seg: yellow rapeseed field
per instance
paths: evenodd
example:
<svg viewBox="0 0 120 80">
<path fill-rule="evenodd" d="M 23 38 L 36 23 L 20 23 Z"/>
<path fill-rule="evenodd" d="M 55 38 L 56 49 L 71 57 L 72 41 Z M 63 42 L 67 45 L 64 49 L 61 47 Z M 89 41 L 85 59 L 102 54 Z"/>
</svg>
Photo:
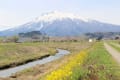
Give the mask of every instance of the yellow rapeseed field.
<svg viewBox="0 0 120 80">
<path fill-rule="evenodd" d="M 87 51 L 81 51 L 81 52 L 71 58 L 71 59 L 67 64 L 56 70 L 52 72 L 45 77 L 45 80 L 69 80 L 67 79 L 72 80 L 73 79 L 72 74 L 75 74 L 73 73 L 74 71 L 73 72 L 74 67 L 80 66 L 83 62 L 85 58 L 87 55 Z"/>
</svg>

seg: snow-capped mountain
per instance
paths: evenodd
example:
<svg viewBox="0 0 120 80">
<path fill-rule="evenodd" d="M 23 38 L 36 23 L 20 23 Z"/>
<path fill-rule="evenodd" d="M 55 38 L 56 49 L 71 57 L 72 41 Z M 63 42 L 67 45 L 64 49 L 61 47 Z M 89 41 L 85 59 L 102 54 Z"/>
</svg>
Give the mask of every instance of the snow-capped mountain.
<svg viewBox="0 0 120 80">
<path fill-rule="evenodd" d="M 34 31 L 39 31 L 43 33 L 45 33 L 50 36 L 74 36 L 79 35 L 84 33 L 93 32 L 120 32 L 120 27 L 119 25 L 115 25 L 106 23 L 104 23 L 94 20 L 92 20 L 80 17 L 80 16 L 68 13 L 64 13 L 55 11 L 56 12 L 52 12 L 44 14 L 27 23 L 14 28 L 8 29 L 0 32 L 0 36 L 8 36 L 15 35 L 19 33 Z"/>
<path fill-rule="evenodd" d="M 72 19 L 70 20 L 79 19 L 86 20 L 87 22 L 87 19 L 80 17 L 80 16 L 69 13 L 60 12 L 56 11 L 52 11 L 54 12 L 46 13 L 44 14 L 39 17 L 38 17 L 33 21 L 36 22 L 42 21 L 45 22 L 52 22 L 56 20 L 62 20 L 68 18 Z"/>
</svg>

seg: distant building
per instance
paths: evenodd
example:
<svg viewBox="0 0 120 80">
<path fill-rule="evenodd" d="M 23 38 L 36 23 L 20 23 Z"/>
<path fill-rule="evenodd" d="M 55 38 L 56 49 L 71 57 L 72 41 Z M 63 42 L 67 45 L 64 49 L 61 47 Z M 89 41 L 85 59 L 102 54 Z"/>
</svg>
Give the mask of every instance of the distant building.
<svg viewBox="0 0 120 80">
<path fill-rule="evenodd" d="M 93 42 L 93 39 L 89 39 L 89 42 Z"/>
</svg>

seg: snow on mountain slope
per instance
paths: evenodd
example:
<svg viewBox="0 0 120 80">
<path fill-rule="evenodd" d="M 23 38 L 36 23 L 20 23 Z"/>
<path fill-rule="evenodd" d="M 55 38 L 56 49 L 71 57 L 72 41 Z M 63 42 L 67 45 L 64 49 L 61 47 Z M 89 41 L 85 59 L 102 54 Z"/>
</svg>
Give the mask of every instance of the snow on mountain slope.
<svg viewBox="0 0 120 80">
<path fill-rule="evenodd" d="M 37 18 L 27 23 L 11 29 L 3 30 L 5 31 L 0 31 L 0 36 L 8 36 L 15 35 L 19 33 L 34 31 L 39 31 L 46 34 L 50 36 L 74 36 L 79 35 L 84 33 L 93 32 L 120 32 L 120 27 L 119 25 L 115 25 L 106 23 L 104 23 L 97 21 L 84 18 L 80 17 L 80 16 L 68 13 L 58 12 L 59 11 L 55 11 L 53 12 L 44 14 Z"/>
<path fill-rule="evenodd" d="M 72 20 L 76 19 L 80 19 L 86 21 L 88 20 L 86 19 L 81 17 L 70 13 L 58 12 L 59 11 L 55 11 L 48 13 L 44 14 L 39 17 L 38 17 L 33 21 L 37 22 L 41 21 L 46 22 L 52 22 L 56 20 L 62 20 L 66 18 L 70 18 Z"/>
</svg>

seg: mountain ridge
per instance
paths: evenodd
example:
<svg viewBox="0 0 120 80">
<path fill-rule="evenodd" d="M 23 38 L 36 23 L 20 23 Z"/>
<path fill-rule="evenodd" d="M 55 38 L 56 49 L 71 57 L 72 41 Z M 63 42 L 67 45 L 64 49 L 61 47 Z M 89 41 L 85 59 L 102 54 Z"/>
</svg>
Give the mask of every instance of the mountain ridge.
<svg viewBox="0 0 120 80">
<path fill-rule="evenodd" d="M 33 31 L 39 31 L 48 35 L 49 36 L 75 36 L 90 32 L 92 33 L 97 32 L 120 32 L 120 25 L 116 25 L 102 22 L 96 20 L 92 20 L 85 18 L 81 18 L 80 16 L 69 13 L 65 13 L 54 11 L 56 12 L 53 12 L 41 15 L 40 17 L 36 18 L 33 20 L 29 22 L 14 28 L 9 29 L 2 31 L 0 31 L 0 36 L 9 36 L 16 35 L 20 33 L 28 32 Z"/>
</svg>

